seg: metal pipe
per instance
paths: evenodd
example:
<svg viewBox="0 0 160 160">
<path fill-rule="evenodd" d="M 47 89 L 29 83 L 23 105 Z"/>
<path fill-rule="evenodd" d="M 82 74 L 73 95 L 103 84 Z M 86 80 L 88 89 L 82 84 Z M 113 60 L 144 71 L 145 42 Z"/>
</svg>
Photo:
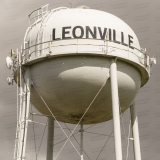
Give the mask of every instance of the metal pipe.
<svg viewBox="0 0 160 160">
<path fill-rule="evenodd" d="M 53 128 L 54 124 L 54 119 L 48 117 L 48 130 L 47 145 L 47 151 L 46 160 L 53 160 L 53 153 L 54 139 L 54 126 Z"/>
<path fill-rule="evenodd" d="M 139 134 L 138 123 L 138 119 L 136 114 L 135 101 L 130 107 L 131 120 L 132 132 L 133 140 L 134 150 L 134 154 L 135 160 L 141 160 L 141 156 L 140 145 Z"/>
<path fill-rule="evenodd" d="M 49 42 L 49 53 L 52 53 L 51 48 L 51 42 Z M 42 49 L 43 49 L 43 48 L 42 47 Z"/>
<path fill-rule="evenodd" d="M 81 156 L 81 160 L 83 160 L 83 119 L 81 122 L 81 151 L 80 152 Z"/>
<path fill-rule="evenodd" d="M 115 150 L 116 160 L 122 160 L 122 152 L 121 137 L 120 122 L 120 118 L 119 113 L 120 115 L 119 108 L 119 103 L 118 90 L 117 73 L 117 69 L 116 58 L 112 58 L 110 68 L 111 87 L 112 106 L 113 118 L 114 129 L 115 145 Z"/>
</svg>

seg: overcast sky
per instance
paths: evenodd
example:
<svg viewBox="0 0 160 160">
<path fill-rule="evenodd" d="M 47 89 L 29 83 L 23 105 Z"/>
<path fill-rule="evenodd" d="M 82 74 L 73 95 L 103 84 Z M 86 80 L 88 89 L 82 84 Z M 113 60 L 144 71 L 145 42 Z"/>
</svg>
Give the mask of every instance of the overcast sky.
<svg viewBox="0 0 160 160">
<path fill-rule="evenodd" d="M 117 16 L 126 22 L 135 32 L 142 48 L 147 48 L 147 52 L 151 58 L 154 54 L 157 59 L 157 65 L 153 67 L 152 75 L 149 81 L 139 92 L 136 99 L 136 103 L 139 125 L 142 160 L 157 160 L 160 156 L 160 62 L 159 64 L 160 56 L 159 48 L 160 44 L 160 0 L 136 0 L 132 1 L 124 0 L 86 0 L 88 1 L 80 0 L 76 0 L 72 2 L 72 6 L 75 7 L 85 5 L 93 9 L 102 10 Z M 15 49 L 20 47 L 23 42 L 25 32 L 28 27 L 28 14 L 34 10 L 48 3 L 50 9 L 63 6 L 65 7 L 69 7 L 69 1 L 65 0 L 44 0 L 46 1 L 38 0 L 0 0 L 0 35 L 1 39 L 0 48 L 1 48 L 0 69 L 1 80 L 0 87 L 0 139 L 0 159 L 6 160 L 13 159 L 14 143 L 15 139 L 16 127 L 16 85 L 8 86 L 6 78 L 11 75 L 11 71 L 6 68 L 5 59 L 9 54 L 11 48 Z M 84 133 L 84 148 L 89 157 L 93 160 L 97 157 L 101 149 L 105 143 L 108 137 L 106 136 L 101 136 L 94 134 Z M 35 149 L 34 136 L 32 127 L 32 124 L 29 124 L 29 128 L 27 142 L 26 156 L 28 160 L 35 160 Z M 108 160 L 115 159 L 114 150 L 114 140 L 112 136 L 103 151 L 99 157 L 99 160 Z M 67 160 L 72 159 L 76 160 L 81 159 L 71 145 L 68 142 L 62 153 L 57 160 Z M 88 129 L 89 132 L 99 133 L 109 135 L 113 129 L 112 119 L 111 121 L 96 125 L 92 128 Z M 39 125 L 35 125 L 36 139 L 36 147 L 39 147 L 45 126 Z M 46 156 L 46 137 L 47 129 L 38 155 L 38 160 L 44 160 Z M 123 116 L 124 126 L 126 135 L 128 136 L 128 131 L 130 114 L 128 109 Z M 64 134 L 59 129 L 55 129 L 55 143 L 65 139 Z M 126 142 L 124 138 L 123 126 L 122 131 L 123 160 L 126 156 Z M 130 141 L 129 152 L 130 160 L 133 160 L 132 140 Z M 45 123 L 47 119 L 44 117 L 34 117 L 34 120 Z M 56 154 L 64 143 L 55 146 L 54 150 Z M 73 140 L 74 144 L 78 147 L 75 140 Z M 68 125 L 73 129 L 74 125 Z M 79 139 L 79 133 L 75 137 Z M 85 160 L 88 158 L 85 155 Z"/>
</svg>

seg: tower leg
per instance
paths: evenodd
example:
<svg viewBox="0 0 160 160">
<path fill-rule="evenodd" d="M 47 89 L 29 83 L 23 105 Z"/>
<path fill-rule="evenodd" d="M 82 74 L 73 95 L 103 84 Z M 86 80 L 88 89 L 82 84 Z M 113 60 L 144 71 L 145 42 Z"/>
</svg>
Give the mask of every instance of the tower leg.
<svg viewBox="0 0 160 160">
<path fill-rule="evenodd" d="M 81 153 L 80 151 L 81 156 L 81 160 L 83 160 L 83 119 L 81 122 Z"/>
<path fill-rule="evenodd" d="M 47 153 L 46 160 L 53 160 L 53 152 L 54 138 L 54 119 L 50 118 L 48 118 L 48 130 L 47 145 Z"/>
<path fill-rule="evenodd" d="M 117 69 L 116 58 L 112 58 L 110 67 L 110 71 L 111 87 L 112 104 L 113 121 L 114 127 L 115 146 L 115 150 L 116 160 L 122 160 L 122 153 L 121 136 L 120 124 L 119 107 L 119 103 L 118 90 L 117 73 Z"/>
<path fill-rule="evenodd" d="M 138 119 L 136 114 L 135 101 L 130 107 L 131 118 L 132 132 L 133 140 L 134 150 L 134 154 L 135 160 L 141 160 L 140 144 L 139 137 L 138 123 Z"/>
<path fill-rule="evenodd" d="M 18 151 L 18 155 L 17 159 L 20 160 L 26 159 L 25 158 L 26 142 L 27 135 L 28 121 L 29 112 L 30 102 L 30 90 L 31 86 L 30 77 L 30 69 L 28 66 L 26 69 L 25 76 L 24 74 L 25 83 L 23 83 L 23 96 L 21 96 L 22 101 L 23 99 L 22 106 L 22 113 L 20 121 L 21 126 L 20 124 L 19 142 Z"/>
</svg>

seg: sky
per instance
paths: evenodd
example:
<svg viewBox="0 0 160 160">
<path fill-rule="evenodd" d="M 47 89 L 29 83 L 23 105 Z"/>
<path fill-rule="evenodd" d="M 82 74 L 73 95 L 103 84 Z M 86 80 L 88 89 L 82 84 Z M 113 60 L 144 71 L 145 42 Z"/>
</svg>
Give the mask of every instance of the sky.
<svg viewBox="0 0 160 160">
<path fill-rule="evenodd" d="M 135 101 L 136 105 L 139 125 L 139 129 L 141 149 L 142 160 L 157 160 L 160 156 L 160 62 L 159 64 L 160 56 L 159 48 L 160 44 L 160 0 L 136 0 L 132 1 L 124 0 L 97 0 L 99 1 L 91 0 L 76 0 L 72 2 L 72 7 L 75 7 L 85 5 L 93 9 L 105 11 L 114 15 L 125 21 L 134 31 L 138 37 L 141 47 L 147 49 L 147 54 L 151 57 L 155 55 L 158 63 L 152 67 L 152 75 L 146 85 L 140 89 Z M 12 75 L 11 71 L 6 68 L 5 59 L 9 54 L 10 50 L 19 48 L 22 45 L 25 32 L 29 25 L 28 16 L 32 11 L 46 4 L 49 4 L 49 9 L 57 8 L 62 6 L 70 8 L 69 1 L 65 0 L 52 1 L 50 0 L 41 1 L 43 0 L 0 0 L 0 42 L 1 53 L 0 64 L 0 72 L 1 76 L 0 91 L 0 159 L 8 160 L 13 158 L 15 138 L 16 128 L 16 117 L 17 119 L 16 104 L 16 92 L 17 94 L 15 82 L 12 87 L 7 84 L 6 78 Z M 96 158 L 107 140 L 108 136 L 101 136 L 97 134 L 110 135 L 113 129 L 113 120 L 95 125 L 86 131 L 97 133 L 99 134 L 88 133 L 84 133 L 84 149 L 88 155 L 93 160 Z M 33 130 L 33 124 L 29 123 L 28 135 L 27 139 L 26 158 L 30 160 L 35 160 L 35 148 L 34 137 L 36 141 L 36 152 L 37 152 L 41 142 L 43 134 L 44 132 L 44 136 L 38 155 L 38 160 L 45 160 L 46 154 L 47 130 L 44 125 L 34 124 L 35 132 L 35 137 Z M 127 144 L 124 138 L 129 133 L 130 115 L 129 109 L 123 114 L 123 124 L 121 124 L 123 159 L 126 159 Z M 112 135 L 98 159 L 101 160 L 115 159 L 114 150 L 114 138 Z M 71 159 L 78 160 L 80 158 L 69 142 L 68 142 L 58 159 L 59 160 L 66 160 Z M 55 144 L 66 138 L 60 129 L 56 128 L 55 127 Z M 133 145 L 130 139 L 129 150 L 129 160 L 133 160 Z M 34 116 L 34 120 L 38 122 L 46 123 L 47 119 L 46 117 L 42 117 Z M 62 146 L 64 142 L 54 146 L 54 157 Z M 72 139 L 77 148 L 79 149 L 79 147 L 74 139 Z M 79 140 L 81 134 L 77 134 L 75 137 Z M 74 125 L 67 124 L 71 129 Z M 33 107 L 33 111 L 38 112 Z M 84 155 L 85 160 L 88 158 Z M 89 126 L 83 126 L 86 128 Z"/>
</svg>

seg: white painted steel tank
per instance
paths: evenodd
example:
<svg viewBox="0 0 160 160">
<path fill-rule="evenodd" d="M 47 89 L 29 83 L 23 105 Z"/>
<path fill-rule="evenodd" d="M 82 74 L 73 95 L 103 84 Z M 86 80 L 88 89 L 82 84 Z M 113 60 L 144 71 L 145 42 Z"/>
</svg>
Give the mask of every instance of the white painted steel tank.
<svg viewBox="0 0 160 160">
<path fill-rule="evenodd" d="M 31 78 L 35 86 L 53 113 L 59 121 L 70 123 L 77 123 L 77 119 L 81 117 L 104 83 L 105 85 L 93 103 L 83 119 L 83 124 L 89 124 L 98 123 L 112 119 L 111 93 L 110 80 L 110 75 L 109 70 L 112 57 L 117 57 L 117 68 L 119 100 L 120 106 L 120 111 L 123 112 L 132 104 L 140 88 L 148 81 L 149 77 L 148 66 L 145 55 L 140 46 L 138 39 L 132 29 L 123 21 L 114 15 L 101 11 L 90 9 L 86 7 L 76 8 L 68 8 L 62 7 L 48 11 L 43 12 L 36 17 L 32 17 L 36 11 L 30 15 L 30 26 L 27 31 L 25 36 L 24 43 L 25 48 L 23 54 L 23 67 L 30 65 Z M 31 88 L 31 102 L 37 110 L 46 115 L 50 115 L 50 113 L 35 90 L 33 86 Z"/>
</svg>

